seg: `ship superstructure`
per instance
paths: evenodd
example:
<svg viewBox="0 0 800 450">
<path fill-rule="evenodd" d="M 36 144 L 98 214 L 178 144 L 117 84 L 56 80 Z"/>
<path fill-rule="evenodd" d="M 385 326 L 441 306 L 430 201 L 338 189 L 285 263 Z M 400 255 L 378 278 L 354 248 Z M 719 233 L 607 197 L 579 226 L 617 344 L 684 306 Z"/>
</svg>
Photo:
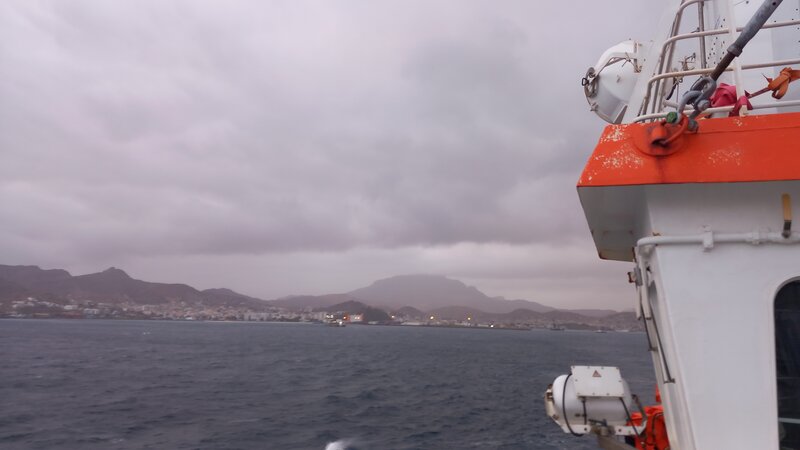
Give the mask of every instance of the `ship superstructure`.
<svg viewBox="0 0 800 450">
<path fill-rule="evenodd" d="M 605 129 L 578 182 L 578 193 L 600 258 L 633 263 L 627 278 L 636 287 L 635 308 L 645 325 L 662 404 L 655 410 L 638 405 L 618 371 L 608 367 L 576 366 L 555 381 L 546 394 L 546 411 L 567 433 L 597 433 L 604 448 L 693 449 L 800 449 L 800 233 L 794 216 L 800 213 L 800 83 L 789 86 L 800 74 L 800 1 L 687 0 L 669 5 L 660 25 L 663 33 L 648 44 L 628 41 L 611 48 L 587 73 L 583 83 L 592 110 L 612 124 Z M 656 424 L 664 429 L 666 436 L 656 440 Z"/>
</svg>

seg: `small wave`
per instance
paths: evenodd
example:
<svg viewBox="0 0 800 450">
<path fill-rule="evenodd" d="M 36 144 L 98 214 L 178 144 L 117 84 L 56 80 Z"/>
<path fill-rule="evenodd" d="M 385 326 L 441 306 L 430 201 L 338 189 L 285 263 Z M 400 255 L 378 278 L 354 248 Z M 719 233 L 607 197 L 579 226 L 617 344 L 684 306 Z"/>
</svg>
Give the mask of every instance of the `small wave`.
<svg viewBox="0 0 800 450">
<path fill-rule="evenodd" d="M 336 441 L 331 442 L 326 445 L 324 450 L 357 450 L 353 446 L 353 439 L 341 439 Z"/>
</svg>

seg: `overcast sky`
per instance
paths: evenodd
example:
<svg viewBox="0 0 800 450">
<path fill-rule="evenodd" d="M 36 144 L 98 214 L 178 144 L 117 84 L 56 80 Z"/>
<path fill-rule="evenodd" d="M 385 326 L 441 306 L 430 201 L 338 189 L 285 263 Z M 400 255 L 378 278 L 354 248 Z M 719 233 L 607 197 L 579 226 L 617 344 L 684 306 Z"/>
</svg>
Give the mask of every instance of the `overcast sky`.
<svg viewBox="0 0 800 450">
<path fill-rule="evenodd" d="M 0 2 L 0 263 L 65 268 L 78 275 L 117 266 L 144 280 L 188 283 L 198 288 L 227 287 L 262 298 L 348 291 L 396 274 L 431 273 L 455 277 L 491 295 L 530 299 L 558 307 L 633 307 L 633 292 L 624 278 L 629 265 L 598 260 L 575 190 L 576 180 L 605 123 L 589 112 L 578 81 L 606 48 L 626 38 L 650 39 L 662 7 L 656 0 L 550 2 L 538 1 L 294 0 L 250 1 L 19 1 Z"/>
</svg>

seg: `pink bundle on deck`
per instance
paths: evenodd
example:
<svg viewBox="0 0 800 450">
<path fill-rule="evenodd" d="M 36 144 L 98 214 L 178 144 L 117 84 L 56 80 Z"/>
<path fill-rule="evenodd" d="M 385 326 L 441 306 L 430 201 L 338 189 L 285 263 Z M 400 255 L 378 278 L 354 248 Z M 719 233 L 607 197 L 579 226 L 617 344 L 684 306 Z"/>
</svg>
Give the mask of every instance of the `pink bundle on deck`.
<svg viewBox="0 0 800 450">
<path fill-rule="evenodd" d="M 745 94 L 737 99 L 736 96 L 736 87 L 733 85 L 729 85 L 721 82 L 710 99 L 712 107 L 720 107 L 734 105 L 734 107 L 728 116 L 738 116 L 741 107 L 746 105 L 747 109 L 749 110 L 754 109 L 748 99 L 749 94 L 745 91 Z"/>
</svg>

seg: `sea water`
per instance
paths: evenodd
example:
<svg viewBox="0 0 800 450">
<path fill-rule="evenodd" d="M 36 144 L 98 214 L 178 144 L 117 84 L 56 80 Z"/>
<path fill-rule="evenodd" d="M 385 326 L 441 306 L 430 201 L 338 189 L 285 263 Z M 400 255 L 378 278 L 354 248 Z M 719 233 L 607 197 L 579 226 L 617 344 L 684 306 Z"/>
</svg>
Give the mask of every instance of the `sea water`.
<svg viewBox="0 0 800 450">
<path fill-rule="evenodd" d="M 616 365 L 645 403 L 652 402 L 654 378 L 644 333 L 604 333 L 561 331 L 513 331 L 489 329 L 457 329 L 399 326 L 351 326 L 339 328 L 305 324 L 73 320 L 0 320 L 0 448 L 19 449 L 458 449 L 597 449 L 593 438 L 567 436 L 544 414 L 543 395 L 546 386 L 573 364 Z"/>
</svg>

